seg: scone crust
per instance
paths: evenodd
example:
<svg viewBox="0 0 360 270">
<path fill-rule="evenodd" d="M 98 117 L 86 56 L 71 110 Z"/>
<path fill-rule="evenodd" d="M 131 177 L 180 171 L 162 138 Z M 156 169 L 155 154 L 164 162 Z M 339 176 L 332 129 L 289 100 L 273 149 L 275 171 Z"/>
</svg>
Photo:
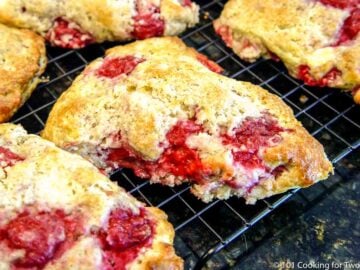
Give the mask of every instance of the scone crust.
<svg viewBox="0 0 360 270">
<path fill-rule="evenodd" d="M 104 166 L 101 158 L 96 151 L 96 147 L 109 148 L 116 147 L 109 138 L 120 132 L 128 144 L 145 160 L 158 160 L 167 143 L 166 134 L 178 121 L 196 118 L 198 123 L 202 124 L 210 135 L 202 134 L 203 137 L 193 137 L 190 144 L 202 153 L 202 161 L 217 171 L 223 171 L 223 175 L 233 175 L 237 172 L 229 160 L 229 153 L 220 145 L 220 151 L 215 147 L 220 144 L 217 135 L 222 127 L 230 132 L 248 117 L 260 117 L 264 111 L 275 117 L 281 127 L 290 131 L 282 133 L 283 140 L 278 146 L 268 148 L 263 155 L 263 159 L 272 166 L 284 163 L 289 165 L 287 171 L 274 180 L 265 181 L 247 195 L 248 202 L 287 190 L 291 188 L 308 186 L 319 180 L 326 179 L 332 168 L 324 153 L 324 149 L 302 126 L 295 118 L 289 107 L 278 97 L 269 93 L 261 88 L 249 83 L 237 81 L 212 72 L 199 61 L 199 55 L 194 49 L 188 48 L 179 38 L 155 38 L 113 48 L 107 51 L 106 59 L 134 55 L 144 60 L 127 76 L 119 77 L 118 81 L 107 80 L 93 75 L 101 65 L 104 59 L 98 59 L 91 63 L 66 92 L 58 100 L 51 112 L 43 132 L 42 136 L 63 148 L 80 153 L 100 167 Z M 244 196 L 236 190 L 223 184 L 218 179 L 211 183 L 217 188 L 205 191 L 203 185 L 193 185 L 193 192 L 206 202 L 216 197 L 225 198 L 234 195 Z M 170 177 L 165 183 L 172 185 L 180 182 Z M 154 182 L 162 182 L 158 179 L 150 179 Z"/>
<path fill-rule="evenodd" d="M 71 248 L 66 251 L 63 255 L 45 266 L 44 270 L 67 269 L 101 269 L 102 251 L 96 238 L 92 236 L 91 229 L 95 227 L 102 227 L 111 211 L 119 207 L 131 210 L 135 213 L 141 208 L 145 208 L 147 217 L 155 222 L 153 239 L 150 247 L 143 248 L 136 259 L 125 266 L 127 270 L 150 269 L 183 269 L 183 261 L 175 255 L 173 247 L 174 229 L 168 221 L 165 213 L 158 209 L 153 207 L 148 208 L 131 196 L 101 173 L 97 168 L 79 156 L 59 149 L 54 144 L 34 135 L 28 135 L 21 126 L 10 124 L 0 124 L 0 145 L 24 159 L 10 167 L 0 168 L 0 191 L 2 195 L 0 199 L 0 209 L 2 216 L 0 226 L 6 224 L 6 217 L 10 218 L 23 210 L 27 205 L 35 205 L 44 210 L 61 209 L 68 213 L 76 212 L 83 214 L 85 232 Z M 0 257 L 3 257 L 2 250 L 0 250 Z"/>
<path fill-rule="evenodd" d="M 0 24 L 0 58 L 1 62 L 0 67 L 0 123 L 7 121 L 24 103 L 29 97 L 40 81 L 40 76 L 44 71 L 46 64 L 45 46 L 43 38 L 28 30 L 20 30 L 8 27 Z"/>
<path fill-rule="evenodd" d="M 302 64 L 310 68 L 310 74 L 314 79 L 319 80 L 325 76 L 332 68 L 337 68 L 342 74 L 334 80 L 328 82 L 328 86 L 351 90 L 360 85 L 360 35 L 350 42 L 338 46 L 334 45 L 339 36 L 339 32 L 349 14 L 349 10 L 344 10 L 325 5 L 318 1 L 293 0 L 295 1 L 279 0 L 262 1 L 230 0 L 225 6 L 220 17 L 214 21 L 214 26 L 217 32 L 229 31 L 224 35 L 228 36 L 226 43 L 233 48 L 234 52 L 247 61 L 253 61 L 262 56 L 268 57 L 276 55 L 283 61 L 292 76 L 298 77 L 299 68 Z"/>
<path fill-rule="evenodd" d="M 90 34 L 97 42 L 110 41 L 121 41 L 133 39 L 131 33 L 134 27 L 134 20 L 133 18 L 136 14 L 136 9 L 137 5 L 157 6 L 160 10 L 160 17 L 165 23 L 164 35 L 176 35 L 182 32 L 188 27 L 194 26 L 198 21 L 199 7 L 194 3 L 188 6 L 182 6 L 182 1 L 174 0 L 126 0 L 120 1 L 112 0 L 108 1 L 96 0 L 77 0 L 56 1 L 46 0 L 16 1 L 6 0 L 0 3 L 0 22 L 22 28 L 28 28 L 45 36 L 57 18 L 63 18 L 77 24 L 85 32 Z"/>
</svg>

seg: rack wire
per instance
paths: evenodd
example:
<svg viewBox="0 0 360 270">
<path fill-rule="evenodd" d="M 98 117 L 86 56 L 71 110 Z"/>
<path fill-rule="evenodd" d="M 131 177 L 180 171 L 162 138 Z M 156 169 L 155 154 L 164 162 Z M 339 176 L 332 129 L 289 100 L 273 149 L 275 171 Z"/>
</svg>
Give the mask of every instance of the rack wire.
<svg viewBox="0 0 360 270">
<path fill-rule="evenodd" d="M 225 201 L 216 200 L 208 204 L 203 203 L 190 194 L 188 185 L 183 185 L 173 188 L 164 187 L 159 185 L 150 185 L 148 181 L 140 180 L 128 170 L 121 170 L 112 175 L 112 179 L 117 182 L 136 197 L 149 205 L 160 207 L 168 214 L 170 222 L 174 225 L 176 232 L 175 247 L 178 254 L 185 259 L 185 269 L 222 269 L 230 266 L 247 256 L 254 248 L 254 244 L 246 242 L 245 234 L 254 230 L 255 225 L 276 214 L 276 210 L 291 198 L 297 197 L 314 205 L 314 200 L 307 197 L 303 191 L 295 190 L 260 201 L 253 205 L 246 205 L 243 199 L 232 198 Z M 284 66 L 280 63 L 269 60 L 261 60 L 250 64 L 241 60 L 221 41 L 212 28 L 212 21 L 219 16 L 226 0 L 197 0 L 201 7 L 201 23 L 182 35 L 182 39 L 188 44 L 218 63 L 226 70 L 225 75 L 236 79 L 253 82 L 280 96 L 294 111 L 295 115 L 303 124 L 324 146 L 326 152 L 335 165 L 349 154 L 358 151 L 360 143 L 360 108 L 354 104 L 350 95 L 335 90 L 310 88 L 288 75 Z M 70 85 L 74 79 L 91 60 L 104 55 L 105 50 L 118 43 L 95 44 L 80 50 L 66 50 L 48 47 L 48 65 L 45 74 L 50 80 L 40 85 L 32 96 L 13 118 L 13 123 L 21 123 L 30 133 L 39 133 L 43 128 L 51 108 L 58 98 Z M 324 196 L 337 184 L 338 178 L 334 177 L 329 180 L 318 184 L 308 190 L 312 193 Z"/>
</svg>

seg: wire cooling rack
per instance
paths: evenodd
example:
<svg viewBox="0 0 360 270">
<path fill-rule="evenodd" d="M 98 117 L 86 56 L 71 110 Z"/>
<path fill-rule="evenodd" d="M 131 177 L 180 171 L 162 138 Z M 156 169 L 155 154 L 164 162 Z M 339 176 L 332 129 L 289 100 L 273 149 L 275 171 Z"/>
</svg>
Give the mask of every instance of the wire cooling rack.
<svg viewBox="0 0 360 270">
<path fill-rule="evenodd" d="M 255 205 L 245 205 L 244 200 L 234 198 L 224 201 L 217 200 L 205 205 L 189 193 L 189 187 L 184 185 L 173 188 L 151 185 L 146 181 L 138 179 L 129 170 L 120 170 L 111 177 L 136 197 L 150 205 L 159 207 L 165 211 L 176 230 L 175 248 L 178 254 L 185 259 L 185 269 L 223 269 L 229 267 L 245 257 L 254 249 L 254 243 L 246 241 L 245 234 L 255 229 L 255 225 L 271 215 L 276 215 L 275 210 L 290 198 L 298 197 L 313 202 L 296 190 L 260 201 Z M 349 153 L 357 151 L 360 143 L 360 108 L 354 105 L 351 96 L 335 90 L 310 88 L 289 76 L 282 64 L 269 60 L 261 60 L 250 64 L 242 61 L 229 50 L 214 32 L 211 21 L 219 16 L 226 0 L 198 0 L 201 7 L 201 23 L 182 35 L 183 40 L 190 46 L 205 54 L 224 68 L 227 76 L 257 84 L 280 96 L 293 109 L 296 116 L 303 124 L 325 147 L 326 152 L 335 165 Z M 48 65 L 45 75 L 49 78 L 48 82 L 41 84 L 28 101 L 13 118 L 13 122 L 22 124 L 30 133 L 39 133 L 43 128 L 50 111 L 60 94 L 66 90 L 75 78 L 89 62 L 98 57 L 103 56 L 106 49 L 118 44 L 112 43 L 93 45 L 81 50 L 64 50 L 57 48 L 48 48 Z M 330 180 L 318 184 L 309 189 L 312 193 L 326 194 L 335 182 Z"/>
</svg>

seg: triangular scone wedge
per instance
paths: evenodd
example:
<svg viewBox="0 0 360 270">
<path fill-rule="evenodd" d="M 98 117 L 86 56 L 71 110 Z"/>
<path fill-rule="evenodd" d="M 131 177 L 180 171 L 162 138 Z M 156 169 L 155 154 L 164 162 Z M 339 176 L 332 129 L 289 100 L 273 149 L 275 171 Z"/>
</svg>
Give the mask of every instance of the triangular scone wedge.
<svg viewBox="0 0 360 270">
<path fill-rule="evenodd" d="M 190 181 L 194 195 L 207 202 L 215 198 L 226 199 L 233 195 L 246 198 L 249 204 L 259 199 L 297 187 L 307 187 L 320 180 L 326 179 L 333 167 L 326 157 L 323 147 L 311 136 L 294 117 L 290 109 L 277 97 L 257 86 L 225 77 L 213 71 L 221 71 L 220 67 L 184 44 L 179 38 L 155 38 L 109 49 L 105 58 L 96 59 L 76 79 L 71 87 L 64 93 L 53 107 L 42 135 L 64 149 L 81 154 L 102 169 L 109 171 L 121 167 L 132 168 L 137 176 L 150 179 L 154 183 L 160 183 L 171 186 Z"/>
<path fill-rule="evenodd" d="M 40 76 L 44 71 L 47 63 L 45 48 L 45 41 L 39 36 L 28 30 L 22 30 L 13 28 L 0 24 L 0 123 L 8 121 L 25 102 L 29 97 L 39 82 L 41 82 Z"/>
<path fill-rule="evenodd" d="M 265 1 L 259 0 L 229 0 L 225 6 L 220 17 L 214 21 L 215 30 L 222 38 L 227 46 L 231 47 L 240 58 L 252 62 L 262 56 L 282 60 L 292 76 L 304 81 L 308 86 L 334 87 L 353 92 L 355 102 L 360 103 L 360 54 L 360 1 L 316 0 L 312 1 L 304 0 L 269 0 Z"/>
<path fill-rule="evenodd" d="M 113 41 L 124 41 L 134 39 L 143 39 L 156 36 L 167 36 L 178 35 L 186 29 L 195 25 L 199 20 L 199 7 L 190 0 L 70 0 L 59 1 L 47 0 L 30 0 L 24 1 L 2 0 L 0 3 L 0 22 L 6 24 L 16 27 L 30 29 L 44 36 L 52 45 L 67 48 L 75 49 L 83 47 L 94 42 Z"/>
<path fill-rule="evenodd" d="M 183 261 L 175 255 L 173 247 L 174 230 L 161 210 L 153 207 L 146 207 L 102 174 L 97 168 L 81 157 L 57 148 L 54 144 L 34 135 L 28 135 L 22 127 L 10 124 L 1 124 L 0 130 L 0 269 L 39 269 L 50 270 L 71 269 L 90 270 L 101 269 L 114 270 L 183 269 Z"/>
</svg>

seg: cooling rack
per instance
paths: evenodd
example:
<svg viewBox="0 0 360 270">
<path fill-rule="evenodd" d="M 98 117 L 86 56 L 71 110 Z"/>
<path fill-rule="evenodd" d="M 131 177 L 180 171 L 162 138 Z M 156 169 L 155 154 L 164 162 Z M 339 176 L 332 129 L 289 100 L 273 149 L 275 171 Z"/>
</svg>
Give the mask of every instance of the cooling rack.
<svg viewBox="0 0 360 270">
<path fill-rule="evenodd" d="M 178 254 L 185 259 L 185 269 L 223 269 L 235 264 L 253 251 L 256 244 L 246 241 L 246 234 L 256 230 L 256 225 L 274 214 L 290 199 L 305 200 L 313 206 L 316 202 L 305 192 L 296 190 L 260 201 L 253 205 L 245 205 L 244 200 L 234 198 L 224 201 L 216 200 L 208 204 L 203 203 L 190 194 L 188 185 L 183 185 L 173 188 L 151 185 L 146 181 L 140 180 L 127 170 L 119 170 L 110 177 L 139 199 L 150 205 L 159 207 L 168 214 L 170 222 L 174 225 L 176 232 L 175 247 Z M 306 129 L 324 145 L 326 153 L 336 166 L 346 156 L 357 151 L 360 143 L 360 108 L 354 104 L 350 95 L 329 89 L 317 89 L 308 87 L 288 75 L 283 64 L 269 60 L 261 60 L 250 64 L 241 60 L 221 41 L 212 28 L 212 20 L 218 17 L 226 0 L 205 1 L 207 0 L 197 0 L 201 7 L 201 23 L 183 34 L 182 38 L 185 42 L 221 65 L 225 70 L 225 75 L 240 80 L 248 81 L 259 85 L 282 98 L 293 110 L 297 118 L 302 122 Z M 48 82 L 41 84 L 28 101 L 13 118 L 12 122 L 22 124 L 30 133 L 39 133 L 43 128 L 51 108 L 63 91 L 67 89 L 75 78 L 91 60 L 104 55 L 105 50 L 118 43 L 106 43 L 99 45 L 93 45 L 80 50 L 66 50 L 48 47 L 48 56 L 49 62 L 45 74 L 49 78 Z M 325 196 L 337 185 L 337 180 L 330 179 L 307 189 L 318 198 Z"/>
</svg>

